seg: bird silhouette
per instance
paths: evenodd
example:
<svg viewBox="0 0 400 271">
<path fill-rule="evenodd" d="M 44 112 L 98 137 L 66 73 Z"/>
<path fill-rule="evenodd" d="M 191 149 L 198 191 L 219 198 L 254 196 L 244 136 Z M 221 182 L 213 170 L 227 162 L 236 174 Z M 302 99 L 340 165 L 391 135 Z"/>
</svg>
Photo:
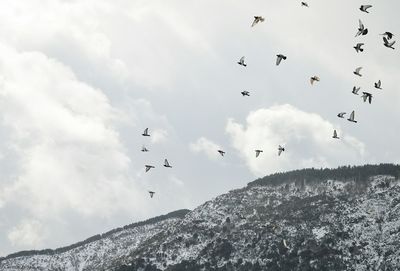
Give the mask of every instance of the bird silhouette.
<svg viewBox="0 0 400 271">
<path fill-rule="evenodd" d="M 381 35 L 386 36 L 388 40 L 392 39 L 394 35 L 395 34 L 393 34 L 390 32 L 385 31 L 387 32 L 384 33 L 379 35 Z"/>
<path fill-rule="evenodd" d="M 252 27 L 253 27 L 257 24 L 261 22 L 265 22 L 263 21 L 266 19 L 261 16 L 254 16 L 254 20 L 251 26 Z"/>
<path fill-rule="evenodd" d="M 360 73 L 360 72 L 362 68 L 363 67 L 360 67 L 356 68 L 356 69 L 353 73 L 356 75 L 361 77 L 363 75 L 361 74 Z"/>
<path fill-rule="evenodd" d="M 338 135 L 337 137 L 337 132 L 335 129 L 332 137 L 335 139 L 339 139 Z"/>
<path fill-rule="evenodd" d="M 340 118 L 344 118 L 344 115 L 347 113 L 345 112 L 340 112 L 340 114 L 339 112 L 337 116 Z"/>
<path fill-rule="evenodd" d="M 362 97 L 364 102 L 366 102 L 368 99 L 369 104 L 371 104 L 372 100 L 372 94 L 367 92 L 363 92 L 363 95 L 360 97 Z"/>
<path fill-rule="evenodd" d="M 261 153 L 263 152 L 263 150 L 255 150 L 256 156 L 257 158 L 260 154 Z"/>
<path fill-rule="evenodd" d="M 148 152 L 149 150 L 144 146 L 143 145 L 141 151 L 144 152 Z"/>
<path fill-rule="evenodd" d="M 389 42 L 387 38 L 385 37 L 383 37 L 384 45 L 384 46 L 388 48 L 395 49 L 393 46 L 394 45 L 396 41 Z"/>
<path fill-rule="evenodd" d="M 167 159 L 165 159 L 164 162 L 164 167 L 171 168 L 173 167 L 169 164 L 169 163 Z"/>
<path fill-rule="evenodd" d="M 308 3 L 306 2 L 301 2 L 301 6 L 308 7 L 309 7 Z"/>
<path fill-rule="evenodd" d="M 222 155 L 220 156 L 224 156 L 225 152 L 226 151 L 220 150 L 217 151 Z"/>
<path fill-rule="evenodd" d="M 150 195 L 150 198 L 154 198 L 153 197 L 155 193 L 154 191 L 148 191 Z"/>
<path fill-rule="evenodd" d="M 279 157 L 284 150 L 285 152 L 285 148 L 280 145 L 279 144 L 278 151 L 278 155 Z"/>
<path fill-rule="evenodd" d="M 310 78 L 310 82 L 312 86 L 315 81 L 319 82 L 320 80 L 321 79 L 317 76 L 313 76 Z"/>
<path fill-rule="evenodd" d="M 356 123 L 358 122 L 355 120 L 355 111 L 352 111 L 349 118 L 348 117 L 348 121 Z"/>
<path fill-rule="evenodd" d="M 237 63 L 242 66 L 246 67 L 247 65 L 245 62 L 245 58 L 243 55 Z"/>
<path fill-rule="evenodd" d="M 361 5 L 360 9 L 362 12 L 369 13 L 368 10 L 368 9 L 372 7 L 372 5 Z"/>
<path fill-rule="evenodd" d="M 357 54 L 359 52 L 363 52 L 364 50 L 365 49 L 361 48 L 364 44 L 365 43 L 357 43 L 356 46 L 352 47 L 356 50 Z"/>
<path fill-rule="evenodd" d="M 360 87 L 355 87 L 354 85 L 352 92 L 353 94 L 358 95 L 358 93 L 360 89 Z"/>
<path fill-rule="evenodd" d="M 148 172 L 150 169 L 155 168 L 154 166 L 150 165 L 145 165 L 145 172 Z"/>
<path fill-rule="evenodd" d="M 281 62 L 283 60 L 281 59 L 286 60 L 287 57 L 285 55 L 279 54 L 278 53 L 276 63 L 277 67 Z"/>
<path fill-rule="evenodd" d="M 375 88 L 378 89 L 382 90 L 381 85 L 381 80 L 377 80 L 379 81 L 376 83 L 374 83 Z"/>
<path fill-rule="evenodd" d="M 242 96 L 250 96 L 250 95 L 249 91 L 243 91 L 241 92 Z"/>
<path fill-rule="evenodd" d="M 148 128 L 146 128 L 143 133 L 142 136 L 150 136 L 150 134 L 148 132 Z"/>
<path fill-rule="evenodd" d="M 362 22 L 363 21 L 359 20 L 359 26 L 358 31 L 355 36 L 356 37 L 360 35 L 366 35 L 368 33 L 368 29 L 366 28 L 365 27 Z"/>
</svg>

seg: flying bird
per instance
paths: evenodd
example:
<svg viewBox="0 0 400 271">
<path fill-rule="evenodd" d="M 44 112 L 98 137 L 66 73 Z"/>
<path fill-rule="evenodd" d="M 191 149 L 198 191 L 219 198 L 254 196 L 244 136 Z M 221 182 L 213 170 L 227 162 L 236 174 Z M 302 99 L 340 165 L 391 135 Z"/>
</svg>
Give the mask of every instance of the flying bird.
<svg viewBox="0 0 400 271">
<path fill-rule="evenodd" d="M 257 24 L 261 22 L 265 22 L 263 21 L 266 19 L 261 16 L 254 16 L 254 20 L 251 26 L 252 27 L 253 27 Z"/>
<path fill-rule="evenodd" d="M 283 60 L 281 59 L 286 60 L 287 57 L 285 55 L 279 54 L 278 53 L 276 63 L 277 67 L 281 62 Z"/>
<path fill-rule="evenodd" d="M 367 100 L 367 98 L 370 105 L 372 101 L 372 94 L 367 92 L 363 92 L 363 95 L 360 97 L 362 97 L 364 102 L 368 101 Z"/>
<path fill-rule="evenodd" d="M 149 151 L 144 145 L 141 150 L 143 152 L 148 152 Z"/>
<path fill-rule="evenodd" d="M 387 38 L 386 40 L 386 37 L 383 37 L 384 45 L 384 46 L 388 48 L 395 49 L 393 46 L 394 45 L 396 41 L 389 42 Z"/>
<path fill-rule="evenodd" d="M 241 92 L 242 96 L 250 96 L 250 95 L 249 91 L 243 91 Z"/>
<path fill-rule="evenodd" d="M 143 133 L 142 136 L 150 136 L 150 134 L 148 132 L 148 128 L 146 128 Z"/>
<path fill-rule="evenodd" d="M 363 52 L 364 50 L 365 49 L 361 48 L 364 44 L 365 43 L 357 43 L 356 46 L 352 47 L 356 50 L 357 54 L 359 52 Z"/>
<path fill-rule="evenodd" d="M 368 29 L 366 28 L 365 27 L 361 21 L 360 19 L 359 22 L 359 26 L 358 31 L 355 36 L 356 37 L 360 35 L 366 35 L 368 33 Z"/>
<path fill-rule="evenodd" d="M 352 92 L 353 94 L 358 95 L 358 93 L 360 89 L 360 87 L 355 87 L 354 85 Z"/>
<path fill-rule="evenodd" d="M 312 86 L 315 81 L 319 82 L 320 80 L 321 79 L 317 76 L 313 76 L 310 78 L 310 82 Z"/>
<path fill-rule="evenodd" d="M 344 115 L 347 113 L 345 112 L 340 112 L 340 114 L 339 112 L 337 116 L 340 118 L 344 118 Z"/>
<path fill-rule="evenodd" d="M 309 7 L 308 3 L 306 2 L 301 2 L 301 6 L 308 7 Z"/>
<path fill-rule="evenodd" d="M 361 76 L 360 72 L 362 68 L 363 67 L 360 67 L 356 68 L 356 69 L 353 73 L 356 75 L 361 77 L 362 75 Z"/>
<path fill-rule="evenodd" d="M 279 157 L 284 150 L 285 152 L 285 148 L 280 145 L 279 144 L 278 151 L 278 155 Z"/>
<path fill-rule="evenodd" d="M 173 167 L 169 164 L 169 163 L 167 159 L 165 159 L 164 162 L 164 167 L 171 168 Z"/>
<path fill-rule="evenodd" d="M 263 152 L 263 150 L 255 150 L 256 156 L 257 158 L 260 154 L 261 153 Z"/>
<path fill-rule="evenodd" d="M 150 169 L 155 168 L 154 166 L 150 165 L 145 165 L 145 172 L 148 172 Z"/>
<path fill-rule="evenodd" d="M 155 193 L 154 191 L 148 191 L 150 195 L 150 196 L 152 199 Z"/>
<path fill-rule="evenodd" d="M 348 121 L 356 123 L 358 122 L 355 120 L 355 112 L 353 109 L 352 113 L 351 113 L 349 118 Z"/>
<path fill-rule="evenodd" d="M 380 80 L 376 83 L 374 83 L 375 88 L 382 90 L 381 85 L 381 80 Z"/>
<path fill-rule="evenodd" d="M 369 13 L 367 9 L 368 9 L 372 7 L 372 5 L 361 5 L 360 10 L 363 12 Z"/>
<path fill-rule="evenodd" d="M 386 36 L 388 40 L 393 39 L 391 38 L 395 35 L 390 32 L 386 32 L 380 35 Z"/>
<path fill-rule="evenodd" d="M 338 135 L 337 137 L 337 132 L 335 129 L 332 137 L 335 139 L 339 139 Z"/>
<path fill-rule="evenodd" d="M 220 156 L 224 156 L 225 152 L 226 151 L 220 150 L 217 151 L 222 155 Z"/>
<path fill-rule="evenodd" d="M 244 60 L 245 60 L 245 58 L 243 55 L 237 63 L 242 66 L 246 67 L 247 65 Z"/>
</svg>

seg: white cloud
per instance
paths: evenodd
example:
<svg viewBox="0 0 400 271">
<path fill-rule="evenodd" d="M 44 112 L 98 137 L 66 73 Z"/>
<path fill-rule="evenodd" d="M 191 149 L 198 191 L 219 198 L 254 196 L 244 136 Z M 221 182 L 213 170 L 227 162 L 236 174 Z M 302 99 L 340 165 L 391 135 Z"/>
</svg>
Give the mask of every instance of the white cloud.
<svg viewBox="0 0 400 271">
<path fill-rule="evenodd" d="M 24 220 L 18 225 L 12 228 L 8 234 L 8 238 L 13 245 L 18 246 L 25 246 L 34 247 L 42 244 L 43 236 L 44 235 L 43 231 L 43 227 L 39 221 L 35 220 Z"/>
<path fill-rule="evenodd" d="M 206 154 L 208 158 L 213 159 L 217 159 L 220 155 L 217 151 L 223 148 L 220 147 L 220 146 L 208 139 L 204 137 L 200 137 L 196 142 L 192 143 L 190 143 L 189 147 L 192 152 L 198 153 L 202 152 Z"/>
<path fill-rule="evenodd" d="M 161 129 L 157 129 L 153 131 L 151 135 L 151 142 L 154 143 L 159 143 L 164 142 L 166 141 L 168 136 L 168 132 L 165 130 Z"/>
<path fill-rule="evenodd" d="M 336 127 L 318 115 L 313 113 L 307 113 L 287 104 L 275 106 L 267 109 L 261 109 L 250 112 L 246 120 L 246 126 L 240 124 L 231 119 L 228 122 L 226 129 L 231 138 L 233 147 L 238 150 L 242 157 L 246 162 L 250 170 L 256 175 L 263 175 L 279 171 L 297 168 L 310 167 L 326 167 L 340 165 L 348 163 L 358 164 L 363 161 L 365 153 L 364 144 L 348 134 L 339 127 Z M 278 157 L 278 145 L 284 145 L 287 150 Z M 336 140 L 331 137 L 335 128 L 342 140 Z M 257 159 L 255 156 L 255 149 L 261 149 L 264 151 Z"/>
</svg>

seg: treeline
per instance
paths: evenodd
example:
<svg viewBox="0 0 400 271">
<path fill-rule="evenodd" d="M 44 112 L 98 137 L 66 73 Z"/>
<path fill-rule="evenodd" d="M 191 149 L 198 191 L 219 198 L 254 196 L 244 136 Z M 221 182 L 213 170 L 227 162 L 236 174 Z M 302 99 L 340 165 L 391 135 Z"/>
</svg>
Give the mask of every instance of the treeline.
<svg viewBox="0 0 400 271">
<path fill-rule="evenodd" d="M 159 216 L 143 221 L 130 224 L 122 227 L 116 228 L 107 232 L 102 234 L 98 234 L 86 239 L 83 241 L 67 246 L 55 249 L 33 250 L 22 251 L 15 253 L 9 255 L 0 259 L 0 262 L 4 260 L 14 258 L 26 256 L 39 255 L 53 255 L 66 252 L 70 250 L 74 249 L 87 244 L 101 239 L 124 230 L 130 229 L 141 226 L 157 223 L 167 219 L 174 218 L 183 218 L 190 210 L 186 209 L 183 209 L 172 212 L 168 213 L 169 214 Z"/>
<path fill-rule="evenodd" d="M 390 164 L 380 164 L 378 165 L 348 166 L 342 166 L 334 169 L 324 168 L 318 169 L 312 168 L 290 171 L 289 172 L 277 173 L 261 178 L 249 183 L 248 186 L 278 185 L 288 182 L 301 182 L 305 181 L 308 183 L 319 182 L 331 179 L 332 180 L 348 181 L 353 180 L 357 182 L 366 182 L 369 177 L 380 175 L 389 175 L 400 179 L 400 165 Z"/>
</svg>

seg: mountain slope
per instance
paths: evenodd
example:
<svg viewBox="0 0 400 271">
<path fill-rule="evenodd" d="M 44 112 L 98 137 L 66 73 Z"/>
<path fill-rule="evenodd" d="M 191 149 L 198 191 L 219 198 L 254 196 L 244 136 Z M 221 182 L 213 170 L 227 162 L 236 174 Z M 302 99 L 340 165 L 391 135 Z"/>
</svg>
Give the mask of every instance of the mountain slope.
<svg viewBox="0 0 400 271">
<path fill-rule="evenodd" d="M 343 167 L 332 170 L 309 169 L 271 175 L 251 183 L 247 187 L 229 192 L 205 203 L 181 218 L 173 218 L 146 226 L 133 232 L 124 232 L 126 239 L 115 239 L 114 251 L 105 240 L 95 248 L 100 253 L 91 254 L 91 247 L 79 247 L 63 255 L 49 256 L 31 256 L 12 258 L 0 262 L 0 270 L 101 270 L 134 271 L 165 270 L 173 271 L 184 270 L 318 270 L 400 270 L 400 166 L 387 164 L 377 166 Z"/>
</svg>

